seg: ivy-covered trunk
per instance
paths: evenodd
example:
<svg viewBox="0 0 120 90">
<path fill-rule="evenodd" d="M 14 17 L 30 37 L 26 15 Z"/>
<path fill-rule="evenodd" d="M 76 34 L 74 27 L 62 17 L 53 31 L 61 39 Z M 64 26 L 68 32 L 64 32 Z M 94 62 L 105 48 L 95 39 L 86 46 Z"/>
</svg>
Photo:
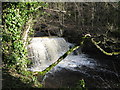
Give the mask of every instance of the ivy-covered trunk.
<svg viewBox="0 0 120 90">
<path fill-rule="evenodd" d="M 11 2 L 4 2 L 3 4 L 2 2 L 3 10 L 2 22 L 3 26 L 3 36 L 2 40 L 3 54 L 3 60 L 5 64 L 8 64 L 8 66 L 14 66 L 14 67 L 19 70 L 17 71 L 22 70 L 26 70 L 28 63 L 29 65 L 29 60 L 27 58 L 27 51 L 25 47 L 26 47 L 28 41 L 27 39 L 28 33 L 32 32 L 32 31 L 31 27 L 33 23 L 34 21 L 34 19 L 37 16 L 39 16 L 45 12 L 43 11 L 45 10 L 39 9 L 47 6 L 47 4 L 43 2 Z M 29 20 L 33 20 L 33 21 L 31 21 Z M 41 8 L 38 8 L 39 7 Z"/>
</svg>

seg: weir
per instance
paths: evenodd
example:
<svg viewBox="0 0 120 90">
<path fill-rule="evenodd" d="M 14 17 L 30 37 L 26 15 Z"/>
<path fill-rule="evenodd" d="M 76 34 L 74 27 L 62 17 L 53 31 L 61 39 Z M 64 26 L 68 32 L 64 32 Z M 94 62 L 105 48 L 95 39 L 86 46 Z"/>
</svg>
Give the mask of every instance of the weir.
<svg viewBox="0 0 120 90">
<path fill-rule="evenodd" d="M 32 38 L 32 39 L 29 45 L 28 46 L 29 56 L 31 59 L 33 64 L 29 70 L 34 71 L 42 71 L 47 68 L 47 67 L 53 63 L 68 50 L 69 50 L 69 47 L 67 43 L 64 38 L 54 37 L 36 37 Z"/>
</svg>

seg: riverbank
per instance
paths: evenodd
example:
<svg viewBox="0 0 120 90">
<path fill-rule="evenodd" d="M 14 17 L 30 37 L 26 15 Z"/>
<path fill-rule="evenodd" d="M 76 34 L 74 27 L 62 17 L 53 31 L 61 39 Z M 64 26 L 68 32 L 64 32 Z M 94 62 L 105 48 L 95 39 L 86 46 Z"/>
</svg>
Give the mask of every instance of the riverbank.
<svg viewBox="0 0 120 90">
<path fill-rule="evenodd" d="M 31 75 L 30 72 L 28 76 L 23 75 L 19 73 L 14 69 L 11 69 L 7 67 L 3 66 L 2 69 L 2 89 L 18 88 L 41 88 L 42 86 L 43 85 L 37 82 L 37 84 L 35 79 L 34 81 L 35 75 L 34 77 L 31 72 Z"/>
</svg>

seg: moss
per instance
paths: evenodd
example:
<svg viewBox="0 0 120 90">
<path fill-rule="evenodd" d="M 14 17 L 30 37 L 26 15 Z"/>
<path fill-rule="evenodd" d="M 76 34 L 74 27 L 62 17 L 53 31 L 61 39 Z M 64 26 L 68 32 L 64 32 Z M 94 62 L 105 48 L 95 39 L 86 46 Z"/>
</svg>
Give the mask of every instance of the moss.
<svg viewBox="0 0 120 90">
<path fill-rule="evenodd" d="M 106 55 L 111 56 L 115 55 L 119 55 L 120 53 L 120 52 L 113 52 L 109 53 L 104 50 L 98 45 L 96 41 L 94 41 L 94 38 L 91 38 L 92 43 L 102 52 Z"/>
</svg>

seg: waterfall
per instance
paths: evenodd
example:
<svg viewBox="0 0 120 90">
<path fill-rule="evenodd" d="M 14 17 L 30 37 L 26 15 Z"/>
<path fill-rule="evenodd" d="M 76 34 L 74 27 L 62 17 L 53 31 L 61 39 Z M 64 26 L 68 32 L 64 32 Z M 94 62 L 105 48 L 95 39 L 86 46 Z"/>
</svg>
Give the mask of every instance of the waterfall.
<svg viewBox="0 0 120 90">
<path fill-rule="evenodd" d="M 28 52 L 29 56 L 31 59 L 33 64 L 29 70 L 34 71 L 42 71 L 54 62 L 69 49 L 69 47 L 67 43 L 64 39 L 65 38 L 55 37 L 36 37 L 32 38 L 32 39 L 29 45 L 28 46 Z"/>
</svg>

